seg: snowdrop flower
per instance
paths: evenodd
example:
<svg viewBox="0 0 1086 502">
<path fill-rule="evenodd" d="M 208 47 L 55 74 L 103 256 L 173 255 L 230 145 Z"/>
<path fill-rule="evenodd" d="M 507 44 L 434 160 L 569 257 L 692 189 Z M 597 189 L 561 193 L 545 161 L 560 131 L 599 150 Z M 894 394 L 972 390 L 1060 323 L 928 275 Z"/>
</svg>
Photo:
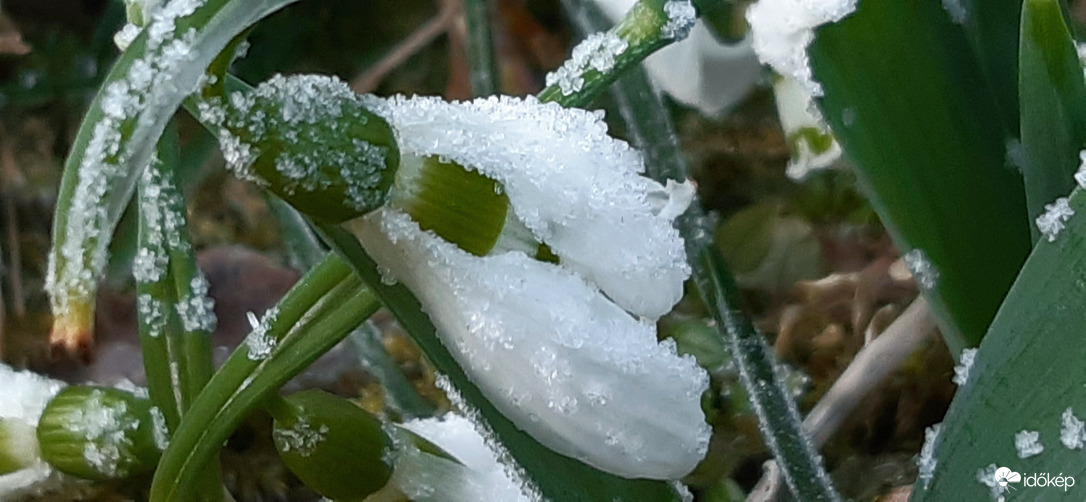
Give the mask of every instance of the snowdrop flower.
<svg viewBox="0 0 1086 502">
<path fill-rule="evenodd" d="M 49 400 L 64 386 L 62 382 L 51 380 L 27 371 L 16 371 L 8 366 L 0 364 L 0 500 L 52 493 L 73 487 L 77 483 L 74 479 L 55 470 L 41 458 L 35 431 L 42 412 Z"/>
<path fill-rule="evenodd" d="M 719 42 L 703 22 L 698 22 L 690 31 L 686 38 L 662 49 L 647 58 L 644 63 L 647 71 L 654 82 L 665 92 L 678 101 L 695 108 L 707 116 L 720 116 L 746 96 L 760 79 L 762 75 L 761 65 L 752 49 L 749 37 L 735 44 L 730 45 Z M 597 4 L 612 21 L 619 22 L 635 4 L 637 0 L 596 0 Z"/>
<path fill-rule="evenodd" d="M 690 183 L 662 185 L 640 175 L 644 162 L 627 144 L 609 137 L 601 114 L 507 96 L 454 104 L 435 98 L 367 98 L 366 107 L 389 122 L 396 134 L 401 159 L 388 206 L 346 223 L 390 279 L 402 282 L 415 294 L 432 320 L 444 344 L 483 393 L 505 415 L 543 445 L 610 473 L 631 478 L 676 479 L 691 471 L 706 453 L 710 431 L 700 407 L 700 396 L 708 386 L 707 374 L 691 358 L 677 356 L 673 342 L 657 343 L 654 321 L 679 301 L 688 272 L 682 240 L 671 223 L 688 205 L 694 192 Z"/>
</svg>

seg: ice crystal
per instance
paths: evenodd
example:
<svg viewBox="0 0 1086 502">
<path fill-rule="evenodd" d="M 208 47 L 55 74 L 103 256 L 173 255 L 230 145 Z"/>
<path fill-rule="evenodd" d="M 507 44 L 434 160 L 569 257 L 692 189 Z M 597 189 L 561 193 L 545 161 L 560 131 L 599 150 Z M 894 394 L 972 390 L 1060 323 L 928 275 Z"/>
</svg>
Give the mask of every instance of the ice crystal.
<svg viewBox="0 0 1086 502">
<path fill-rule="evenodd" d="M 165 273 L 169 261 L 168 257 L 158 252 L 152 248 L 141 247 L 134 258 L 132 266 L 134 279 L 139 283 L 150 283 L 159 281 Z"/>
<path fill-rule="evenodd" d="M 163 414 L 160 408 L 153 406 L 150 409 L 150 415 L 152 419 L 152 433 L 155 446 L 160 450 L 165 450 L 169 442 L 169 431 Z"/>
<path fill-rule="evenodd" d="M 161 335 L 163 326 L 165 322 L 165 317 L 162 303 L 154 298 L 149 294 L 144 293 L 137 296 L 137 312 L 142 323 L 147 326 L 149 336 L 153 338 Z"/>
<path fill-rule="evenodd" d="M 919 471 L 918 479 L 922 481 L 924 489 L 928 489 L 929 485 L 935 474 L 935 470 L 938 464 L 934 449 L 936 441 L 941 431 L 942 424 L 936 424 L 925 430 L 925 439 L 920 453 L 917 460 L 917 464 Z"/>
<path fill-rule="evenodd" d="M 199 331 L 209 333 L 213 332 L 216 327 L 216 317 L 214 313 L 214 302 L 208 295 L 209 287 L 206 278 L 198 271 L 190 283 L 191 294 L 178 300 L 176 307 L 184 329 L 188 332 L 195 332 Z"/>
<path fill-rule="evenodd" d="M 965 385 L 968 381 L 975 359 L 978 349 L 974 348 L 965 348 L 960 355 L 960 363 L 953 368 L 954 374 L 952 380 L 956 385 L 961 386 Z"/>
<path fill-rule="evenodd" d="M 1074 175 L 1074 178 L 1077 184 L 1080 188 L 1086 189 L 1086 150 L 1079 151 L 1080 164 Z"/>
<path fill-rule="evenodd" d="M 123 455 L 132 445 L 128 435 L 140 427 L 140 420 L 130 413 L 126 402 L 122 400 L 107 402 L 103 397 L 102 391 L 96 390 L 90 393 L 85 405 L 74 412 L 68 421 L 75 432 L 83 435 L 87 440 L 84 446 L 83 457 L 97 472 L 110 477 L 122 477 L 127 474 L 122 467 Z"/>
<path fill-rule="evenodd" d="M 1086 424 L 1081 420 L 1075 416 L 1072 408 L 1068 407 L 1061 415 L 1061 423 L 1060 438 L 1061 442 L 1066 448 L 1074 450 L 1082 448 L 1086 439 Z"/>
<path fill-rule="evenodd" d="M 303 458 L 311 455 L 317 447 L 324 439 L 329 430 L 328 425 L 322 424 L 315 429 L 304 416 L 299 418 L 289 427 L 278 427 L 273 430 L 277 445 L 281 445 L 283 453 L 293 451 Z"/>
<path fill-rule="evenodd" d="M 940 274 L 938 270 L 932 263 L 922 249 L 917 248 L 908 252 L 902 257 L 906 266 L 912 274 L 917 283 L 922 289 L 930 291 L 937 286 Z"/>
<path fill-rule="evenodd" d="M 1051 204 L 1045 204 L 1045 212 L 1036 218 L 1036 225 L 1048 242 L 1054 242 L 1059 234 L 1065 227 L 1067 222 L 1076 212 L 1071 208 L 1067 197 L 1060 197 Z"/>
<path fill-rule="evenodd" d="M 987 487 L 990 495 L 993 500 L 1002 500 L 1001 496 L 1003 489 L 996 478 L 996 472 L 999 467 L 995 464 L 989 464 L 987 467 L 978 469 L 975 479 L 981 484 Z"/>
<path fill-rule="evenodd" d="M 832 0 L 817 2 L 802 0 L 760 0 L 747 10 L 746 17 L 751 28 L 752 46 L 762 62 L 771 66 L 780 74 L 793 76 L 810 95 L 817 97 L 822 95 L 822 87 L 813 77 L 806 49 L 814 38 L 814 30 L 824 24 L 838 21 L 851 14 L 856 9 L 856 0 Z"/>
<path fill-rule="evenodd" d="M 246 314 L 253 331 L 245 338 L 245 343 L 248 350 L 247 357 L 251 360 L 258 361 L 267 358 L 275 348 L 277 340 L 268 335 L 267 332 L 278 314 L 276 307 L 268 310 L 259 321 L 251 311 Z"/>
<path fill-rule="evenodd" d="M 957 24 L 964 24 L 968 21 L 969 15 L 965 2 L 965 0 L 942 0 L 942 5 L 944 9 L 948 14 L 953 22 Z"/>
<path fill-rule="evenodd" d="M 1044 449 L 1043 445 L 1039 441 L 1039 431 L 1034 431 L 1023 430 L 1015 434 L 1015 447 L 1017 452 L 1018 458 L 1023 459 L 1031 457 L 1042 453 Z"/>
<path fill-rule="evenodd" d="M 590 35 L 583 41 L 573 48 L 571 56 L 561 67 L 546 76 L 546 82 L 548 86 L 558 85 L 563 95 L 569 95 L 582 89 L 584 82 L 584 72 L 589 69 L 602 73 L 610 72 L 616 64 L 616 58 L 625 52 L 628 47 L 628 43 L 616 34 L 609 32 L 598 32 Z"/>
<path fill-rule="evenodd" d="M 686 38 L 694 26 L 696 19 L 696 10 L 693 4 L 690 0 L 668 0 L 663 7 L 664 12 L 667 17 L 667 21 L 662 29 L 663 37 L 673 40 L 682 40 Z"/>
</svg>

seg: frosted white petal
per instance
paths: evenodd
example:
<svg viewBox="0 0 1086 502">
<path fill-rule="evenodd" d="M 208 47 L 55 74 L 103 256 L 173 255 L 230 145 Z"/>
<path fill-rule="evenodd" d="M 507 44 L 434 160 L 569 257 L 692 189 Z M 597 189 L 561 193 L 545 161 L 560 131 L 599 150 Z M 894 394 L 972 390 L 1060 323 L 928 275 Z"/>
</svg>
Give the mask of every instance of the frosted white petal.
<svg viewBox="0 0 1086 502">
<path fill-rule="evenodd" d="M 16 420 L 32 428 L 36 427 L 44 408 L 50 399 L 66 385 L 62 382 L 49 379 L 28 371 L 17 371 L 6 365 L 0 363 L 0 419 Z M 73 488 L 74 479 L 56 471 L 43 461 L 39 460 L 27 467 L 0 476 L 0 500 L 15 500 L 25 496 L 38 495 Z"/>
<path fill-rule="evenodd" d="M 635 478 L 676 479 L 691 471 L 706 452 L 710 431 L 701 411 L 700 396 L 708 386 L 707 374 L 689 357 L 678 357 L 673 343 L 658 343 L 653 323 L 635 319 L 604 297 L 578 276 L 557 266 L 536 261 L 517 251 L 477 258 L 432 234 L 423 232 L 404 214 L 383 209 L 351 224 L 372 257 L 415 293 L 437 328 L 442 340 L 472 380 L 502 413 L 543 445 L 616 475 Z"/>
<path fill-rule="evenodd" d="M 774 91 L 778 113 L 785 136 L 792 153 L 785 173 L 793 180 L 802 180 L 811 172 L 831 167 L 840 158 L 842 150 L 829 128 L 812 110 L 817 111 L 810 95 L 803 90 L 795 79 L 785 76 L 774 81 Z M 813 144 L 810 137 L 812 133 L 820 139 L 828 139 L 828 146 Z"/>
<path fill-rule="evenodd" d="M 807 53 L 807 48 L 814 38 L 814 29 L 824 24 L 841 20 L 855 10 L 857 0 L 760 0 L 747 10 L 747 20 L 750 25 L 753 39 L 753 48 L 762 62 L 771 66 L 780 74 L 795 78 L 808 93 L 815 97 L 823 95 L 821 85 L 814 80 Z"/>
<path fill-rule="evenodd" d="M 682 296 L 682 283 L 689 275 L 682 239 L 671 223 L 676 210 L 661 211 L 660 198 L 673 195 L 658 183 L 639 174 L 644 168 L 641 156 L 626 143 L 610 137 L 601 114 L 542 103 L 533 98 L 500 97 L 463 103 L 451 103 L 428 97 L 379 99 L 371 97 L 368 103 L 373 111 L 385 117 L 397 132 L 401 153 L 442 156 L 501 182 L 517 218 L 560 257 L 563 267 L 573 270 L 597 286 L 620 306 L 635 314 L 655 318 L 669 311 Z"/>
<path fill-rule="evenodd" d="M 518 484 L 507 475 L 506 468 L 499 461 L 498 456 L 486 443 L 483 437 L 475 428 L 471 421 L 464 417 L 453 413 L 449 413 L 440 418 L 418 419 L 406 422 L 402 426 L 435 444 L 453 456 L 473 473 L 469 476 L 475 480 L 484 493 L 475 492 L 469 500 L 499 500 L 513 502 L 528 501 L 533 499 L 524 494 Z"/>
</svg>

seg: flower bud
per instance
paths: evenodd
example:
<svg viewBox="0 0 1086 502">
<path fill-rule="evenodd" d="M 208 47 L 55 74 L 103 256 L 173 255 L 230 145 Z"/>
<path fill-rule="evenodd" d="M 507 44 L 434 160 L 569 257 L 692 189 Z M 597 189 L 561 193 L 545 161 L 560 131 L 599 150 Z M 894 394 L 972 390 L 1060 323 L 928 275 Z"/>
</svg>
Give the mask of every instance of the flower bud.
<svg viewBox="0 0 1086 502">
<path fill-rule="evenodd" d="M 97 480 L 117 479 L 151 471 L 156 465 L 164 445 L 164 422 L 158 419 L 150 401 L 125 391 L 108 387 L 74 386 L 61 390 L 45 407 L 37 428 L 37 436 L 43 458 L 58 470 L 83 478 Z"/>
<path fill-rule="evenodd" d="M 327 222 L 336 223 L 365 214 L 385 203 L 399 163 L 399 150 L 392 130 L 386 121 L 368 110 L 357 95 L 342 81 L 330 77 L 311 75 L 275 76 L 252 91 L 233 93 L 226 104 L 211 100 L 201 105 L 201 119 L 221 128 L 219 139 L 225 158 L 237 175 L 263 185 L 308 215 Z"/>
<path fill-rule="evenodd" d="M 309 390 L 293 394 L 283 399 L 276 399 L 268 408 L 274 418 L 273 437 L 276 448 L 285 465 L 309 487 L 321 495 L 334 500 L 360 500 L 382 488 L 392 475 L 392 466 L 384 460 L 392 443 L 384 432 L 380 421 L 360 408 L 343 399 L 321 391 Z"/>
</svg>

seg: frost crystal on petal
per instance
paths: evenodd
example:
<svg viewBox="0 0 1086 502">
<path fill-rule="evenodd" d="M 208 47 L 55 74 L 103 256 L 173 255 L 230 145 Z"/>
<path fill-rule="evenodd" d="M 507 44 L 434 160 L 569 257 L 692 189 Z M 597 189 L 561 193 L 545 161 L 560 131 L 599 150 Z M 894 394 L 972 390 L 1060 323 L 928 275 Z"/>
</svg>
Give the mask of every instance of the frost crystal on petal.
<svg viewBox="0 0 1086 502">
<path fill-rule="evenodd" d="M 917 465 L 919 470 L 919 474 L 918 478 L 923 482 L 924 489 L 926 490 L 934 476 L 937 465 L 937 460 L 934 454 L 935 443 L 941 431 L 942 424 L 935 424 L 925 430 L 925 439 L 921 451 L 917 460 Z"/>
<path fill-rule="evenodd" d="M 1028 458 L 1042 453 L 1044 449 L 1043 445 L 1039 441 L 1039 431 L 1033 431 L 1023 430 L 1015 434 L 1015 447 L 1019 458 L 1022 459 Z"/>
<path fill-rule="evenodd" d="M 696 11 L 693 3 L 689 0 L 668 0 L 663 7 L 664 12 L 667 16 L 668 20 L 662 29 L 662 33 L 666 38 L 674 40 L 682 40 L 686 38 L 694 26 L 696 19 Z"/>
<path fill-rule="evenodd" d="M 1068 407 L 1061 416 L 1061 425 L 1060 438 L 1061 442 L 1066 448 L 1074 450 L 1082 448 L 1086 439 L 1086 424 L 1074 415 L 1072 407 Z"/>
<path fill-rule="evenodd" d="M 978 349 L 974 348 L 965 348 L 960 355 L 960 363 L 954 367 L 954 375 L 952 379 L 953 383 L 959 386 L 965 385 L 968 381 L 972 366 L 973 366 Z"/>
<path fill-rule="evenodd" d="M 814 97 L 822 96 L 822 87 L 813 78 L 806 49 L 814 38 L 814 29 L 824 24 L 838 21 L 854 12 L 857 0 L 833 0 L 814 2 L 807 0 L 761 0 L 748 9 L 746 16 L 751 29 L 752 47 L 762 62 L 771 66 L 779 73 L 795 78 L 806 91 Z"/>
<path fill-rule="evenodd" d="M 933 265 L 922 249 L 917 248 L 908 252 L 902 257 L 906 266 L 913 275 L 917 283 L 922 289 L 930 291 L 936 287 L 938 283 L 939 273 L 938 269 Z"/>
<path fill-rule="evenodd" d="M 1036 218 L 1036 223 L 1038 228 L 1048 242 L 1054 242 L 1059 234 L 1065 227 L 1066 222 L 1075 214 L 1074 210 L 1070 207 L 1068 197 L 1060 197 L 1051 204 L 1045 204 L 1045 212 Z"/>
<path fill-rule="evenodd" d="M 248 351 L 247 357 L 251 360 L 258 361 L 267 358 L 275 348 L 278 341 L 266 334 L 278 313 L 278 309 L 273 307 L 267 311 L 259 321 L 253 313 L 248 312 L 247 316 L 253 331 L 246 337 L 245 341 Z"/>
<path fill-rule="evenodd" d="M 545 243 L 560 257 L 562 266 L 584 276 L 624 309 L 641 316 L 656 318 L 669 311 L 682 296 L 682 283 L 690 274 L 683 241 L 671 220 L 689 201 L 689 191 L 673 185 L 671 189 L 641 175 L 645 167 L 640 154 L 626 143 L 610 137 L 600 114 L 543 103 L 533 98 L 500 97 L 455 104 L 428 97 L 379 99 L 371 97 L 367 105 L 396 129 L 402 156 L 442 156 L 499 182 L 510 200 L 512 212 L 539 242 Z"/>
<path fill-rule="evenodd" d="M 476 385 L 501 412 L 538 441 L 556 451 L 620 476 L 674 480 L 686 474 L 699 462 L 707 449 L 710 430 L 700 409 L 700 398 L 708 383 L 707 374 L 689 357 L 678 356 L 673 342 L 658 343 L 653 322 L 633 318 L 576 275 L 556 265 L 539 262 L 516 250 L 478 258 L 420 228 L 406 215 L 386 207 L 352 223 L 360 240 L 377 262 L 389 268 L 421 301 L 445 344 Z"/>
</svg>

